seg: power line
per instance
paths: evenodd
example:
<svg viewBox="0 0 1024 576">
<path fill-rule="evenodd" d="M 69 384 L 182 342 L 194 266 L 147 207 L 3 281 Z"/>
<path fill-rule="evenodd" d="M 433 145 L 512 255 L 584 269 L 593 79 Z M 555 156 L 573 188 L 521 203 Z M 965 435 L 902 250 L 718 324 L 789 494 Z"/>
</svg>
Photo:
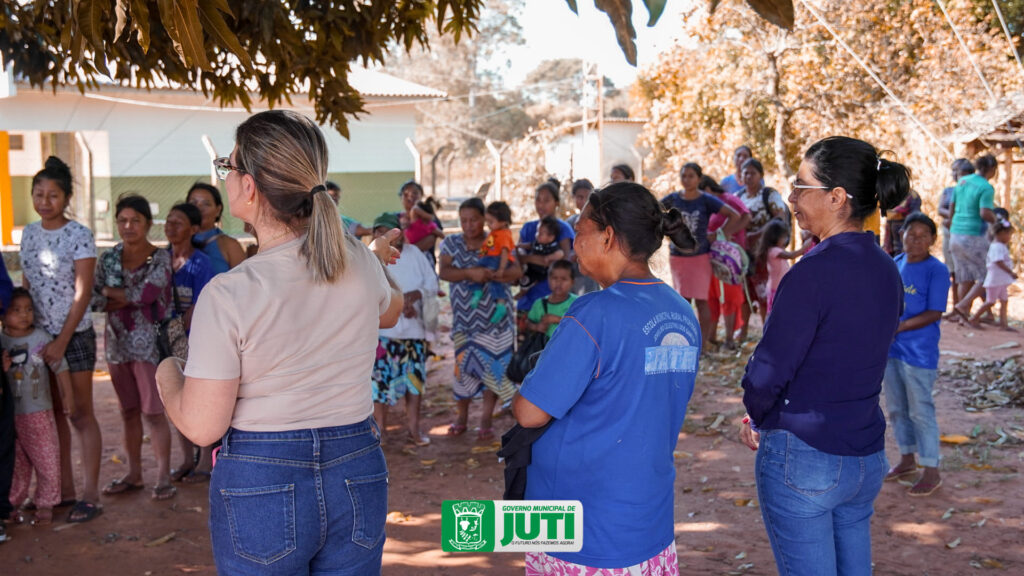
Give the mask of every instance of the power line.
<svg viewBox="0 0 1024 576">
<path fill-rule="evenodd" d="M 982 71 L 978 65 L 955 24 L 952 20 L 942 0 L 934 0 L 940 8 L 960 45 L 983 85 L 991 100 L 994 102 L 998 99 L 987 81 Z"/>
<path fill-rule="evenodd" d="M 998 99 L 987 80 L 983 72 L 968 48 L 958 28 L 951 18 L 942 0 L 935 0 L 942 11 L 948 23 L 962 50 L 967 57 L 982 83 L 990 98 L 990 105 L 995 104 Z M 1004 125 L 1009 133 L 1013 134 L 1014 130 L 1007 120 Z M 1024 148 L 1024 145 L 1019 138 L 1015 138 L 1015 142 L 1019 148 Z M 1001 12 L 996 5 L 996 9 L 999 13 L 1002 22 Z M 1017 63 L 1020 64 L 1019 58 Z M 1016 49 L 1014 53 L 1016 57 Z"/>
<path fill-rule="evenodd" d="M 1024 65 L 1022 62 L 1019 54 L 1014 43 L 1003 14 L 998 4 L 997 0 L 992 0 L 992 3 L 1001 24 L 1002 29 L 1008 41 L 1012 53 L 1023 76 L 1024 76 Z"/>
<path fill-rule="evenodd" d="M 938 139 L 917 117 L 906 105 L 848 44 L 840 38 L 834 29 L 807 0 L 799 0 L 804 6 L 830 34 L 836 41 L 883 90 L 898 106 L 901 110 L 916 126 L 922 132 L 931 139 L 936 146 L 942 150 L 951 160 L 954 156 L 950 150 L 941 143 Z"/>
</svg>

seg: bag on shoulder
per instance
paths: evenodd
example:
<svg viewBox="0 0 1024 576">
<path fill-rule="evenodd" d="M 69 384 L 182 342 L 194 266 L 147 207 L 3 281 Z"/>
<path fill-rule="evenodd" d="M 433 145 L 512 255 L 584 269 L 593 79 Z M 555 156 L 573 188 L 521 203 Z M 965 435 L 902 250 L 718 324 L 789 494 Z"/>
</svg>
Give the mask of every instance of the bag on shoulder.
<svg viewBox="0 0 1024 576">
<path fill-rule="evenodd" d="M 749 257 L 746 251 L 738 244 L 727 239 L 720 229 L 716 240 L 710 244 L 710 259 L 713 275 L 723 283 L 735 285 L 742 283 L 749 269 Z"/>
<path fill-rule="evenodd" d="M 519 384 L 523 382 L 528 373 L 532 370 L 545 346 L 548 339 L 545 332 L 530 331 L 514 353 L 506 370 L 506 376 L 513 382 Z M 542 301 L 544 314 L 548 314 L 548 301 L 546 297 Z"/>
<path fill-rule="evenodd" d="M 172 317 L 157 322 L 157 344 L 158 354 L 161 361 L 169 357 L 175 357 L 187 361 L 188 353 L 188 337 L 185 327 L 184 316 L 181 312 L 178 297 L 177 288 L 172 282 L 172 300 L 175 313 Z M 154 313 L 156 308 L 154 302 Z"/>
<path fill-rule="evenodd" d="M 179 317 L 173 317 L 162 321 L 158 325 L 157 345 L 160 359 L 162 360 L 172 356 L 183 360 L 187 360 L 188 354 L 188 337 L 186 333 L 183 318 Z"/>
</svg>

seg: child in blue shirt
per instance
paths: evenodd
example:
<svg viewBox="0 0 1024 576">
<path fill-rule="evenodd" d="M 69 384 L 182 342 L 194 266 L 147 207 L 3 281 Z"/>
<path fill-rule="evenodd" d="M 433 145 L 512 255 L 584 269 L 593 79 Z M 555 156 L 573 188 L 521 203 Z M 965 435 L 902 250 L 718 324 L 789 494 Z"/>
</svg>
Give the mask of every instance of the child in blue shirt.
<svg viewBox="0 0 1024 576">
<path fill-rule="evenodd" d="M 909 496 L 929 496 L 942 485 L 938 470 L 939 456 L 939 434 L 932 392 L 937 373 L 940 333 L 939 322 L 946 307 L 950 282 L 948 268 L 929 253 L 937 237 L 937 227 L 929 217 L 916 211 L 905 219 L 903 231 L 904 252 L 895 258 L 904 286 L 904 309 L 890 350 L 883 382 L 890 422 L 894 430 L 901 455 L 901 461 L 886 474 L 885 481 L 913 479 L 914 483 L 908 492 Z M 924 472 L 918 476 L 915 453 Z"/>
</svg>

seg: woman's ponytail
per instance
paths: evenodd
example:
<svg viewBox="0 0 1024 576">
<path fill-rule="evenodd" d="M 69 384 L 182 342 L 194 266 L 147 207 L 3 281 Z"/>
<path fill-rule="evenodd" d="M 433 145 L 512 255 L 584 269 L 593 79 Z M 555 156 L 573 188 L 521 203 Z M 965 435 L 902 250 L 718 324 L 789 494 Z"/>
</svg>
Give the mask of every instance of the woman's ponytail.
<svg viewBox="0 0 1024 576">
<path fill-rule="evenodd" d="M 327 145 L 321 130 L 312 120 L 296 112 L 285 110 L 270 110 L 253 115 L 236 129 L 237 165 L 254 179 L 257 188 L 269 205 L 271 216 L 298 232 L 307 231 L 307 236 L 301 248 L 315 283 L 331 283 L 340 278 L 345 269 L 347 241 L 336 206 L 325 185 L 328 163 Z"/>
<path fill-rule="evenodd" d="M 879 206 L 883 210 L 892 210 L 901 204 L 909 194 L 911 174 L 910 169 L 899 163 L 890 161 L 879 157 L 877 168 L 878 173 L 875 188 Z"/>
<path fill-rule="evenodd" d="M 301 254 L 306 257 L 315 284 L 332 283 L 340 277 L 344 271 L 346 262 L 346 245 L 344 228 L 338 215 L 336 205 L 324 186 L 317 186 L 311 193 L 312 205 L 307 236 L 301 248 Z"/>
</svg>

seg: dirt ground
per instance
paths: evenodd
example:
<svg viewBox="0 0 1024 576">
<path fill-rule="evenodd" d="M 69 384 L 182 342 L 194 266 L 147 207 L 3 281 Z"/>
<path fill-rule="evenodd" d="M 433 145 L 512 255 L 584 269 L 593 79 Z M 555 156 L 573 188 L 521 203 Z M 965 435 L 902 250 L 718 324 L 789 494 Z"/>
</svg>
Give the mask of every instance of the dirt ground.
<svg viewBox="0 0 1024 576">
<path fill-rule="evenodd" d="M 1024 463 L 1024 408 L 1000 408 L 982 412 L 966 412 L 953 382 L 942 376 L 935 393 L 942 433 L 969 436 L 966 445 L 942 445 L 944 485 L 932 498 L 909 498 L 905 486 L 886 483 L 878 500 L 873 525 L 875 574 L 883 575 L 955 575 L 986 572 L 1024 574 L 1024 491 L 1019 470 Z M 676 538 L 682 574 L 775 574 L 775 568 L 758 509 L 753 476 L 754 453 L 737 441 L 736 429 L 743 410 L 739 385 L 744 362 L 754 345 L 749 343 L 740 353 L 705 360 L 677 447 Z M 450 390 L 452 359 L 451 341 L 445 337 L 438 350 L 444 359 L 431 363 L 423 416 L 432 444 L 421 449 L 405 446 L 403 410 L 394 408 L 383 446 L 392 476 L 383 573 L 390 575 L 436 574 L 440 575 L 523 574 L 521 554 L 472 555 L 440 552 L 442 499 L 500 499 L 503 469 L 494 455 L 498 445 L 477 442 L 474 431 L 456 439 L 444 436 L 454 410 Z M 0 575 L 215 575 L 207 528 L 207 485 L 179 485 L 178 497 L 166 502 L 152 502 L 147 491 L 103 499 L 104 514 L 90 523 L 73 525 L 57 521 L 50 527 L 10 526 L 10 541 L 0 547 Z M 943 325 L 942 363 L 961 358 L 1004 359 L 1024 352 L 1022 334 L 964 328 L 947 323 Z M 116 398 L 105 373 L 96 373 L 95 399 L 105 443 L 100 481 L 120 477 L 126 470 Z M 143 448 L 148 481 L 152 484 L 153 460 L 148 445 Z M 513 425 L 510 415 L 495 421 L 499 432 Z M 890 432 L 887 444 L 890 461 L 898 457 Z M 1024 318 L 1019 294 L 1013 316 Z M 471 411 L 471 425 L 478 420 L 479 401 Z M 997 427 L 1008 434 L 997 445 Z M 176 444 L 171 463 L 181 460 Z M 1016 347 L 998 347 L 1012 341 Z"/>
</svg>

